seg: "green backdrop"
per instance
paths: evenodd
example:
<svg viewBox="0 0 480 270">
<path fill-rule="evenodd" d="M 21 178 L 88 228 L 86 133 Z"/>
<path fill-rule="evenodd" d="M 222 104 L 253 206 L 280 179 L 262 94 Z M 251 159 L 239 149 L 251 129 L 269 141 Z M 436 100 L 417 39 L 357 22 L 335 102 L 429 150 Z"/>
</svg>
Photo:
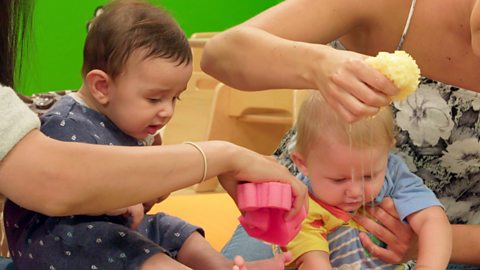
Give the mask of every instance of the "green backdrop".
<svg viewBox="0 0 480 270">
<path fill-rule="evenodd" d="M 81 83 L 80 68 L 81 70 L 83 44 L 86 34 L 87 21 L 93 17 L 95 9 L 109 1 L 103 0 L 35 0 L 35 10 L 33 16 L 33 33 L 23 60 L 17 90 L 24 94 L 29 95 L 35 93 L 67 89 L 77 89 Z M 150 2 L 165 7 L 177 20 L 188 36 L 196 32 L 222 31 L 245 20 L 279 2 L 281 0 L 151 0 Z"/>
</svg>

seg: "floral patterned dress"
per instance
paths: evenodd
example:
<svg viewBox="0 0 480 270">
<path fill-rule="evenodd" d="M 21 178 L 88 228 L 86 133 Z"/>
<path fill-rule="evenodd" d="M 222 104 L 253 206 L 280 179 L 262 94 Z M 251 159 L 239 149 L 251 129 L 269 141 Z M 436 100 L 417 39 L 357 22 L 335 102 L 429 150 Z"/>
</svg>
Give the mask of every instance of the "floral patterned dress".
<svg viewBox="0 0 480 270">
<path fill-rule="evenodd" d="M 480 101 L 480 93 L 475 92 L 423 78 L 422 78 L 418 90 L 405 101 L 393 104 L 398 134 L 395 151 L 404 158 L 410 169 L 423 179 L 426 185 L 434 191 L 444 205 L 451 222 L 476 224 L 480 224 L 480 198 L 478 194 L 480 190 L 480 123 L 479 119 Z"/>
<path fill-rule="evenodd" d="M 410 170 L 423 179 L 425 184 L 434 191 L 444 206 L 451 222 L 458 224 L 480 224 L 480 150 L 480 122 L 479 118 L 480 104 L 480 94 L 472 91 L 445 84 L 422 77 L 418 89 L 404 101 L 392 104 L 397 130 L 395 152 L 405 160 Z M 274 154 L 280 162 L 287 166 L 293 174 L 297 176 L 298 172 L 289 156 L 295 145 L 296 130 L 292 128 L 285 136 L 281 144 Z"/>
</svg>

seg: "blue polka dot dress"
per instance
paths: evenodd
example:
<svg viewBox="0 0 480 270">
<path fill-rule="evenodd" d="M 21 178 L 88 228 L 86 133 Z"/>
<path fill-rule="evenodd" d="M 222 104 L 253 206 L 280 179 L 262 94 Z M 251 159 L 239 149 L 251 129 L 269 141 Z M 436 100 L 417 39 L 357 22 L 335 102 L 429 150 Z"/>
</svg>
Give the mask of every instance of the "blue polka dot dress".
<svg viewBox="0 0 480 270">
<path fill-rule="evenodd" d="M 154 215 L 146 215 L 136 230 L 129 229 L 129 219 L 123 216 L 86 216 L 50 217 L 23 208 L 7 199 L 4 212 L 5 227 L 11 255 L 17 270 L 28 269 L 62 270 L 89 269 L 137 269 L 146 260 L 153 255 L 161 252 L 175 258 L 186 239 L 194 232 L 203 233 L 202 229 L 187 223 L 181 219 L 161 213 Z M 70 96 L 63 96 L 54 106 L 51 110 L 42 116 L 42 131 L 50 137 L 64 141 L 111 145 L 137 146 L 143 143 L 125 134 L 113 123 L 103 115 L 83 105 Z"/>
</svg>

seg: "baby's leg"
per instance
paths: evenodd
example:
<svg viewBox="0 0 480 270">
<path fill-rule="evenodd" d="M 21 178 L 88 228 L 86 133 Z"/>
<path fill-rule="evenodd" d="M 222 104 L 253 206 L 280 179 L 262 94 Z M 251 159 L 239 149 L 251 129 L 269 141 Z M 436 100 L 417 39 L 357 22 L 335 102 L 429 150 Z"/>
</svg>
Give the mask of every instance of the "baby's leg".
<svg viewBox="0 0 480 270">
<path fill-rule="evenodd" d="M 245 265 L 245 260 L 240 256 L 236 256 L 233 261 L 234 263 L 233 269 L 231 270 L 247 270 L 246 266 Z"/>
<path fill-rule="evenodd" d="M 289 261 L 291 257 L 290 253 L 285 253 L 281 254 L 278 254 L 273 257 L 269 259 L 246 262 L 239 256 L 234 257 L 234 265 L 233 270 L 261 270 L 266 269 L 279 270 L 283 270 L 285 266 L 285 262 Z"/>
<path fill-rule="evenodd" d="M 188 266 L 196 270 L 202 270 L 227 269 L 231 270 L 233 263 L 216 251 L 200 233 L 194 232 L 189 236 L 183 244 L 178 253 L 176 259 L 183 264 Z"/>
<path fill-rule="evenodd" d="M 184 265 L 173 259 L 164 253 L 158 253 L 148 258 L 144 263 L 139 269 L 140 270 L 155 270 L 162 269 L 183 270 L 190 270 L 192 269 Z"/>
<path fill-rule="evenodd" d="M 195 232 L 185 241 L 177 256 L 178 261 L 196 270 L 213 270 L 217 269 L 221 270 L 225 269 L 226 270 L 266 270 L 264 269 L 273 270 L 283 270 L 285 261 L 289 259 L 290 254 L 278 255 L 270 259 L 251 262 L 245 262 L 242 257 L 237 256 L 233 262 L 229 260 L 213 248 L 203 236 L 196 232 Z"/>
</svg>

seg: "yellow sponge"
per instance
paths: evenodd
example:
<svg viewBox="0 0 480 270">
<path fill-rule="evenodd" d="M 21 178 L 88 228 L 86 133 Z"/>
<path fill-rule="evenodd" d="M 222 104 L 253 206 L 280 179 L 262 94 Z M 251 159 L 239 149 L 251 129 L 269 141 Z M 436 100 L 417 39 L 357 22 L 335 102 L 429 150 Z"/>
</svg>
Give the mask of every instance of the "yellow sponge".
<svg viewBox="0 0 480 270">
<path fill-rule="evenodd" d="M 405 100 L 409 95 L 415 91 L 419 83 L 420 71 L 414 59 L 409 54 L 404 51 L 398 51 L 398 50 L 393 53 L 381 52 L 380 51 L 376 57 L 370 57 L 365 60 L 367 64 L 383 73 L 388 78 L 400 89 L 397 95 L 393 96 L 391 100 L 398 101 Z"/>
</svg>

